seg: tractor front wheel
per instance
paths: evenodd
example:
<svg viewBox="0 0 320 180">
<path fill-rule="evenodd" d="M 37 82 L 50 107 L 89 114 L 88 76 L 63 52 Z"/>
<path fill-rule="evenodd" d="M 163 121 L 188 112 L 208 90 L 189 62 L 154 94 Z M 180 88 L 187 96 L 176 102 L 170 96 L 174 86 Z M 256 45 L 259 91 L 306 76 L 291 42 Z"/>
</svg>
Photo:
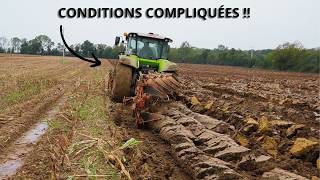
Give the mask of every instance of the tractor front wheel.
<svg viewBox="0 0 320 180">
<path fill-rule="evenodd" d="M 128 66 L 124 65 L 120 63 L 117 63 L 117 64 L 114 71 L 112 85 L 111 92 L 111 96 L 114 101 L 118 102 L 122 102 L 124 97 L 128 97 L 131 95 L 131 91 L 132 73 L 132 68 Z"/>
</svg>

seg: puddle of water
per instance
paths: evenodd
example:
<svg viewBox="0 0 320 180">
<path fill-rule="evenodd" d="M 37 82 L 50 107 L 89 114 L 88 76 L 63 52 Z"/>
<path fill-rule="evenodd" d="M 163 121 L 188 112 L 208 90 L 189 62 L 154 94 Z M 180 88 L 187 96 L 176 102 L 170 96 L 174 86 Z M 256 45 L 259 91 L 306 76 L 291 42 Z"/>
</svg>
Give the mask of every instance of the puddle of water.
<svg viewBox="0 0 320 180">
<path fill-rule="evenodd" d="M 8 154 L 4 154 L 0 156 L 0 159 L 4 159 L 5 160 L 0 162 L 0 179 L 4 179 L 8 178 L 16 173 L 19 168 L 21 168 L 24 162 L 24 158 L 27 154 L 33 150 L 33 145 L 37 143 L 41 136 L 47 132 L 48 126 L 47 122 L 40 122 L 32 126 L 30 130 L 23 134 L 20 138 L 16 140 L 12 146 L 8 148 Z M 59 111 L 58 106 L 62 105 L 63 101 L 60 101 L 57 107 L 47 112 L 46 120 L 49 121 L 53 119 Z"/>
<path fill-rule="evenodd" d="M 19 167 L 21 167 L 22 163 L 22 160 L 20 159 L 12 159 L 14 160 L 10 160 L 6 162 L 0 166 L 0 178 L 3 179 L 6 177 L 14 175 L 14 174 Z M 3 173 L 1 172 L 7 172 L 5 173 L 1 174 Z"/>
<path fill-rule="evenodd" d="M 0 164 L 0 179 L 8 178 L 10 176 L 14 175 L 19 168 L 23 165 L 23 156 L 33 150 L 33 148 L 31 145 L 36 143 L 39 139 L 46 131 L 48 128 L 48 124 L 45 122 L 41 122 L 39 123 L 38 123 L 31 129 L 27 132 L 20 138 L 14 143 L 13 147 L 9 148 L 12 149 L 11 153 L 6 155 L 6 161 Z"/>
<path fill-rule="evenodd" d="M 26 136 L 23 136 L 21 140 L 16 143 L 20 144 L 32 144 L 36 143 L 36 142 L 39 138 L 41 136 L 45 133 L 48 128 L 48 126 L 47 122 L 41 122 L 37 124 L 36 125 L 36 126 L 32 129 L 28 131 L 25 135 Z"/>
</svg>

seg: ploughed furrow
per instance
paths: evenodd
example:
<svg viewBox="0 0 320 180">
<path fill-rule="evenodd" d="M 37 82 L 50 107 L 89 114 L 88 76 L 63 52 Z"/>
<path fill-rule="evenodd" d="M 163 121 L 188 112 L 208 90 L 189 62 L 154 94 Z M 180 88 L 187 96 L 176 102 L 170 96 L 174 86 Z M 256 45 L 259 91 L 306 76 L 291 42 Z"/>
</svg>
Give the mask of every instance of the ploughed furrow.
<svg viewBox="0 0 320 180">
<path fill-rule="evenodd" d="M 293 178 L 302 177 L 282 169 L 278 168 L 276 163 L 270 156 L 262 154 L 240 145 L 233 140 L 228 134 L 232 134 L 231 132 L 235 131 L 235 127 L 217 119 L 212 118 L 208 116 L 193 112 L 184 105 L 177 103 L 172 103 L 165 107 L 161 107 L 157 113 L 151 113 L 149 119 L 154 120 L 150 125 L 161 135 L 159 136 L 171 145 L 171 151 L 173 156 L 182 168 L 186 170 L 194 179 L 251 179 L 259 177 Z M 283 173 L 277 173 L 278 171 Z"/>
<path fill-rule="evenodd" d="M 201 150 L 216 158 L 226 161 L 236 161 L 234 162 L 240 161 L 243 156 L 249 154 L 249 149 L 239 145 L 232 139 L 227 135 L 216 132 L 212 130 L 226 131 L 234 129 L 233 127 L 228 125 L 221 121 L 213 119 L 207 116 L 196 113 L 193 112 L 182 105 L 178 105 L 177 109 L 172 107 L 170 110 L 164 110 L 163 112 L 170 117 L 176 120 L 180 124 L 181 124 L 186 128 L 192 132 L 196 137 L 195 142 Z M 206 124 L 211 129 L 209 129 L 203 124 Z"/>
<path fill-rule="evenodd" d="M 160 133 L 161 138 L 170 143 L 172 148 L 172 152 L 173 156 L 183 169 L 191 175 L 192 175 L 194 179 L 218 179 L 222 178 L 235 179 L 241 179 L 241 175 L 232 169 L 230 164 L 217 158 L 208 155 L 201 150 L 196 146 L 194 142 L 197 138 L 191 131 L 187 129 L 182 125 L 178 123 L 172 117 L 156 114 L 152 114 L 153 118 L 160 118 L 161 120 L 156 121 L 152 124 L 154 129 Z"/>
</svg>

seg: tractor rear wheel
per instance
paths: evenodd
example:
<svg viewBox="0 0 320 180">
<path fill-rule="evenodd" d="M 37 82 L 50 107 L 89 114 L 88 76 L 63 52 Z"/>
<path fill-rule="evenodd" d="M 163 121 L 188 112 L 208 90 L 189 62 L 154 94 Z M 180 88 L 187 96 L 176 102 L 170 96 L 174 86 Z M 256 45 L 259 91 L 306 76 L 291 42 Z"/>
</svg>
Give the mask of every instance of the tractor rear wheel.
<svg viewBox="0 0 320 180">
<path fill-rule="evenodd" d="M 111 91 L 111 96 L 114 101 L 118 102 L 122 102 L 124 97 L 128 97 L 131 96 L 131 91 L 132 73 L 132 68 L 128 66 L 124 65 L 120 63 L 117 63 L 113 76 L 113 79 Z"/>
</svg>

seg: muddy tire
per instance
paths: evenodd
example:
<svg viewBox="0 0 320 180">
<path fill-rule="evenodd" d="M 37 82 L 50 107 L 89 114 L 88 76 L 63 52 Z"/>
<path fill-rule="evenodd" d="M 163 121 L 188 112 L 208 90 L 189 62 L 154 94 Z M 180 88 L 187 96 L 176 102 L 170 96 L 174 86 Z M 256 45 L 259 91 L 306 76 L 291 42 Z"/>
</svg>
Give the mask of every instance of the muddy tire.
<svg viewBox="0 0 320 180">
<path fill-rule="evenodd" d="M 132 68 L 128 66 L 124 65 L 120 63 L 117 63 L 113 76 L 113 80 L 111 90 L 111 97 L 113 101 L 118 102 L 122 102 L 124 97 L 128 97 L 131 96 L 131 90 L 132 72 Z"/>
</svg>

